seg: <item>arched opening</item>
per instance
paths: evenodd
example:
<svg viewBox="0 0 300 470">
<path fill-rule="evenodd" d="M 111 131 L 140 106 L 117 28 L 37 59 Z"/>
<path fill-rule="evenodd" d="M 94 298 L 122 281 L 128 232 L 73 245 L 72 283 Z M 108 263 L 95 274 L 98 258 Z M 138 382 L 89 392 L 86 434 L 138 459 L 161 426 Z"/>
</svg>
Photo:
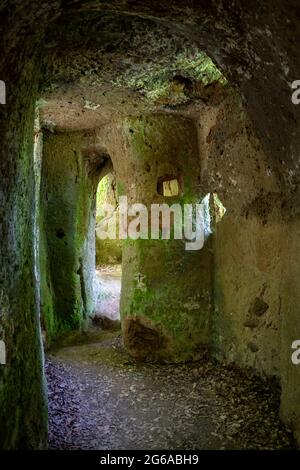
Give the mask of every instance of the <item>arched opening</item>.
<svg viewBox="0 0 300 470">
<path fill-rule="evenodd" d="M 94 324 L 102 326 L 104 328 L 117 328 L 120 324 L 120 304 L 121 284 L 122 270 L 121 266 L 122 260 L 122 244 L 120 240 L 116 238 L 112 239 L 107 238 L 103 238 L 97 229 L 101 228 L 101 224 L 105 215 L 103 208 L 107 205 L 111 205 L 113 213 L 109 213 L 109 217 L 114 217 L 118 208 L 117 184 L 115 174 L 111 171 L 99 181 L 96 198 L 96 229 L 95 233 L 96 241 L 96 272 L 97 294 L 95 302 Z"/>
</svg>

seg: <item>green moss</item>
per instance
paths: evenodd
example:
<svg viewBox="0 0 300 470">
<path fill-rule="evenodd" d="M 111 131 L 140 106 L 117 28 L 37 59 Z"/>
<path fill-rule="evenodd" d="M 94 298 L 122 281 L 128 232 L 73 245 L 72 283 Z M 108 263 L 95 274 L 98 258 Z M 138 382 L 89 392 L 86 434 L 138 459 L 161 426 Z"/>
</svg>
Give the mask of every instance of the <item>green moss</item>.
<svg viewBox="0 0 300 470">
<path fill-rule="evenodd" d="M 193 187 L 191 175 L 187 174 L 184 177 L 183 189 L 183 193 L 180 199 L 180 203 L 184 206 L 184 204 L 190 204 L 198 201 L 199 196 L 198 196 Z"/>
<path fill-rule="evenodd" d="M 98 266 L 108 264 L 120 264 L 122 260 L 122 240 L 113 240 L 107 239 L 103 240 L 96 237 L 96 265 Z"/>
<path fill-rule="evenodd" d="M 125 189 L 123 184 L 118 181 L 117 184 L 117 192 L 118 196 L 124 195 L 126 194 Z"/>
<path fill-rule="evenodd" d="M 190 312 L 186 308 L 183 301 L 177 295 L 173 295 L 176 288 L 181 292 L 182 285 L 175 284 L 167 285 L 165 283 L 162 291 L 156 290 L 146 288 L 145 290 L 135 289 L 129 309 L 122 312 L 122 317 L 130 315 L 146 317 L 151 320 L 156 327 L 164 332 L 167 337 L 171 340 L 171 345 L 172 353 L 169 359 L 172 361 L 179 362 L 194 359 L 198 359 L 198 354 L 202 346 L 207 343 L 207 338 L 205 332 L 206 328 L 205 321 L 207 315 L 206 308 L 197 308 L 197 315 L 192 317 Z M 199 316 L 203 318 L 203 322 L 199 321 Z"/>
<path fill-rule="evenodd" d="M 101 179 L 101 180 L 99 184 L 98 185 L 96 198 L 96 202 L 97 206 L 98 206 L 106 202 L 108 202 L 109 191 L 110 183 L 109 175 L 108 175 Z"/>
<path fill-rule="evenodd" d="M 93 278 L 95 259 L 95 247 L 90 244 L 90 232 L 93 220 L 94 196 L 96 188 L 94 179 L 89 176 L 88 169 L 80 152 L 82 141 L 82 132 L 67 134 L 45 134 L 44 141 L 44 153 L 42 173 L 41 196 L 41 254 L 40 258 L 41 274 L 41 290 L 42 322 L 47 334 L 48 344 L 59 332 L 83 328 L 93 310 Z"/>
<path fill-rule="evenodd" d="M 210 310 L 210 262 L 211 256 L 208 244 L 205 250 L 195 253 L 185 253 L 182 241 L 166 240 L 161 241 L 145 240 L 127 241 L 124 247 L 123 280 L 123 285 L 126 292 L 121 300 L 121 315 L 123 320 L 128 316 L 139 316 L 147 318 L 169 338 L 172 350 L 170 361 L 183 361 L 198 358 L 203 346 L 208 343 L 208 333 Z M 129 259 L 133 260 L 129 266 L 125 261 Z M 195 262 L 192 266 L 191 261 Z"/>
<path fill-rule="evenodd" d="M 132 158 L 142 161 L 148 159 L 148 156 L 152 148 L 147 147 L 147 122 L 145 119 L 141 118 L 139 119 L 128 117 L 124 122 L 124 131 L 132 147 Z M 149 129 L 148 133 L 151 132 Z"/>
<path fill-rule="evenodd" d="M 36 38 L 33 33 L 22 39 L 22 53 L 11 58 L 11 70 L 19 73 L 1 70 L 5 75 L 13 93 L 9 98 L 6 105 L 1 107 L 1 195 L 0 215 L 1 225 L 1 276 L 0 289 L 1 307 L 0 338 L 5 341 L 7 353 L 7 364 L 0 367 L 0 448 L 5 450 L 18 449 L 38 449 L 45 448 L 47 444 L 47 423 L 46 392 L 44 384 L 42 353 L 40 339 L 38 294 L 37 283 L 38 272 L 34 271 L 35 261 L 33 248 L 35 244 L 35 223 L 34 219 L 35 203 L 33 148 L 34 118 L 34 100 L 37 87 L 39 58 L 33 45 Z M 16 50 L 20 47 L 15 43 Z"/>
<path fill-rule="evenodd" d="M 184 77 L 203 84 L 204 86 L 216 82 L 223 84 L 227 84 L 227 80 L 211 59 L 202 51 L 195 48 L 192 49 L 185 49 L 177 54 L 172 61 L 163 65 L 158 61 L 156 65 L 152 63 L 150 71 L 148 64 L 141 64 L 138 71 L 134 73 L 131 69 L 125 72 L 112 82 L 113 86 L 130 88 L 134 90 L 138 90 L 143 93 L 149 102 L 156 103 L 166 103 L 170 105 L 176 105 L 181 104 L 189 100 L 189 92 L 185 89 L 184 84 L 174 81 L 172 77 L 180 75 Z"/>
</svg>

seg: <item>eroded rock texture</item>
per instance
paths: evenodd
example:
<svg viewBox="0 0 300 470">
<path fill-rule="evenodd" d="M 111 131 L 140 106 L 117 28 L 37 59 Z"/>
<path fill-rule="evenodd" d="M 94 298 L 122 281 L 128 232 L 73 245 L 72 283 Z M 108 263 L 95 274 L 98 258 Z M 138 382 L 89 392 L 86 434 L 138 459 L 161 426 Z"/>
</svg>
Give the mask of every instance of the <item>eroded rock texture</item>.
<svg viewBox="0 0 300 470">
<path fill-rule="evenodd" d="M 158 346 L 156 359 L 168 360 L 192 358 L 204 346 L 217 356 L 278 377 L 282 387 L 282 418 L 293 426 L 298 439 L 300 423 L 300 369 L 293 365 L 290 358 L 292 340 L 298 339 L 300 330 L 299 303 L 299 108 L 291 102 L 291 82 L 300 78 L 299 31 L 297 23 L 300 13 L 297 1 L 247 2 L 238 1 L 222 2 L 192 1 L 185 5 L 180 1 L 78 1 L 12 0 L 0 2 L 2 53 L 0 59 L 0 77 L 7 85 L 7 105 L 1 105 L 0 210 L 1 236 L 0 265 L 0 332 L 7 345 L 7 366 L 0 366 L 0 443 L 3 448 L 40 448 L 46 443 L 46 426 L 39 316 L 42 309 L 44 326 L 50 338 L 64 324 L 78 328 L 91 310 L 88 276 L 94 260 L 91 248 L 93 241 L 91 208 L 100 174 L 96 165 L 91 173 L 83 162 L 93 146 L 104 146 L 116 172 L 120 191 L 147 204 L 160 198 L 155 190 L 158 178 L 175 170 L 183 177 L 183 198 L 200 198 L 209 193 L 217 193 L 228 212 L 201 252 L 187 254 L 177 242 L 151 244 L 152 255 L 142 240 L 124 247 L 126 281 L 122 292 L 122 313 L 126 327 L 136 337 L 139 331 Z M 40 275 L 34 273 L 34 250 L 35 246 L 33 144 L 35 103 L 37 99 L 44 136 L 40 210 Z M 57 288 L 66 281 L 69 286 L 62 293 Z M 129 334 L 127 346 L 137 349 Z"/>
</svg>

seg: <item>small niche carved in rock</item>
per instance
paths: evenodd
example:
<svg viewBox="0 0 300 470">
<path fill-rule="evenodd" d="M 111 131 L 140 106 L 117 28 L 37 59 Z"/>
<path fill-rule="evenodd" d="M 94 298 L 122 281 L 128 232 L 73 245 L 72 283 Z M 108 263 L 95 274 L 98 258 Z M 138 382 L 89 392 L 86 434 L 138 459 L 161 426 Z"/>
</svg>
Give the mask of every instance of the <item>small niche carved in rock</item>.
<svg viewBox="0 0 300 470">
<path fill-rule="evenodd" d="M 261 316 L 268 310 L 269 306 L 269 305 L 260 298 L 258 297 L 257 296 L 251 304 L 249 310 L 249 314 L 251 315 L 255 315 L 259 317 Z"/>
<path fill-rule="evenodd" d="M 179 195 L 181 191 L 180 192 L 180 187 L 179 182 L 177 178 L 172 176 L 167 176 L 159 178 L 157 185 L 157 193 L 165 197 L 175 197 Z"/>
<path fill-rule="evenodd" d="M 61 228 L 60 228 L 56 230 L 56 237 L 60 239 L 64 238 L 65 237 L 65 233 L 63 229 Z"/>
</svg>

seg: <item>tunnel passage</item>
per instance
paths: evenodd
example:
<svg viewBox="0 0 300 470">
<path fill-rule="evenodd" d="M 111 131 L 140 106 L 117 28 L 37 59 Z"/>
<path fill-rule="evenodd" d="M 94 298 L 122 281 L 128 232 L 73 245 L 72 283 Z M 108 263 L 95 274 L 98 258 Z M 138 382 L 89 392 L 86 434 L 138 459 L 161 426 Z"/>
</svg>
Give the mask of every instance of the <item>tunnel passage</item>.
<svg viewBox="0 0 300 470">
<path fill-rule="evenodd" d="M 118 184 L 114 170 L 113 170 L 99 180 L 96 197 L 96 218 L 95 239 L 96 249 L 95 306 L 93 318 L 93 324 L 102 328 L 116 330 L 120 328 L 120 298 L 122 279 L 122 241 L 117 236 L 117 232 L 114 238 L 108 237 L 103 228 L 118 216 L 119 199 L 117 191 Z"/>
<path fill-rule="evenodd" d="M 105 205 L 109 205 L 112 206 L 112 214 L 107 214 L 110 218 L 114 212 L 117 217 L 118 205 L 119 207 L 118 186 L 118 182 L 117 182 L 115 173 L 113 170 L 100 180 L 97 191 L 96 202 L 96 266 L 107 265 L 120 265 L 122 260 L 122 241 L 117 238 L 112 239 L 101 237 L 101 225 L 103 218 L 107 215 L 105 211 Z M 100 233 L 97 232 L 99 227 Z"/>
<path fill-rule="evenodd" d="M 41 186 L 41 252 L 40 256 L 41 272 L 41 309 L 42 321 L 48 345 L 55 336 L 64 331 L 85 328 L 94 312 L 95 284 L 95 222 L 96 192 L 99 180 L 112 169 L 111 161 L 106 149 L 92 143 L 92 136 L 86 133 L 74 132 L 66 134 L 58 134 L 44 133 L 43 140 Z"/>
<path fill-rule="evenodd" d="M 249 137 L 249 124 L 246 118 L 241 119 L 239 98 L 230 91 L 213 109 L 206 105 L 193 118 L 160 113 L 125 118 L 91 132 L 46 133 L 44 139 L 42 182 L 45 213 L 45 231 L 49 239 L 47 259 L 54 262 L 51 281 L 58 302 L 48 321 L 47 313 L 41 310 L 51 336 L 51 324 L 58 318 L 57 332 L 63 330 L 65 319 L 68 329 L 83 327 L 94 316 L 95 300 L 94 284 L 95 262 L 95 193 L 99 180 L 113 168 L 115 176 L 116 210 L 121 198 L 126 196 L 128 205 L 141 202 L 149 209 L 154 204 L 179 204 L 183 209 L 186 204 L 198 203 L 210 193 L 213 205 L 208 208 L 213 224 L 217 218 L 221 222 L 208 231 L 203 248 L 188 251 L 184 239 L 151 239 L 150 231 L 146 236 L 141 232 L 136 241 L 127 236 L 122 241 L 122 270 L 123 276 L 120 309 L 125 344 L 134 357 L 146 361 L 178 362 L 199 359 L 207 349 L 218 358 L 233 361 L 245 367 L 253 367 L 270 375 L 279 376 L 279 339 L 278 281 L 275 276 L 279 267 L 276 255 L 271 251 L 264 265 L 253 249 L 253 244 L 258 249 L 273 237 L 276 242 L 280 234 L 271 217 L 265 220 L 265 214 L 257 213 L 264 197 L 279 192 L 277 179 L 268 174 L 268 159 L 253 136 Z M 268 306 L 263 311 L 252 307 L 258 303 Z M 61 254 L 54 250 L 51 243 L 57 244 Z M 163 182 L 167 182 L 167 195 L 163 189 Z M 72 246 L 68 241 L 68 236 L 75 240 Z M 60 222 L 57 214 L 62 214 L 64 222 Z M 176 181 L 176 192 L 170 195 Z M 279 243 L 275 242 L 272 246 L 276 250 Z M 100 240 L 112 243 L 117 240 Z M 266 196 L 260 192 L 263 186 Z"/>
<path fill-rule="evenodd" d="M 290 361 L 290 347 L 299 328 L 298 302 L 299 256 L 299 173 L 297 158 L 299 151 L 299 113 L 290 98 L 290 83 L 298 76 L 300 59 L 297 47 L 299 34 L 296 23 L 299 3 L 280 1 L 270 4 L 236 2 L 218 6 L 205 2 L 192 2 L 189 11 L 175 0 L 162 7 L 158 2 L 111 2 L 109 13 L 106 3 L 74 2 L 55 3 L 13 0 L 0 6 L 6 24 L 1 25 L 4 50 L 0 60 L 1 79 L 6 83 L 6 105 L 0 107 L 2 144 L 0 164 L 1 182 L 1 332 L 7 347 L 7 367 L 1 369 L 0 407 L 1 421 L 0 440 L 3 448 L 22 447 L 40 448 L 45 445 L 46 435 L 45 403 L 42 370 L 42 353 L 39 331 L 39 307 L 36 278 L 34 274 L 34 231 L 33 124 L 38 85 L 53 80 L 44 69 L 44 58 L 57 56 L 63 50 L 61 57 L 85 57 L 82 76 L 89 77 L 96 68 L 93 60 L 88 60 L 91 43 L 84 42 L 80 51 L 71 38 L 74 32 L 84 32 L 83 37 L 99 38 L 111 53 L 118 50 L 122 41 L 113 42 L 114 35 L 99 36 L 98 21 L 109 26 L 114 33 L 123 29 L 135 38 L 142 37 L 142 45 L 151 43 L 144 40 L 146 30 L 161 38 L 156 29 L 166 25 L 178 38 L 183 31 L 188 41 L 194 41 L 209 54 L 232 83 L 238 87 L 254 130 L 255 139 L 247 123 L 244 133 L 259 153 L 261 144 L 267 158 L 266 166 L 260 165 L 259 160 L 251 160 L 265 179 L 259 179 L 257 186 L 248 169 L 244 170 L 252 184 L 256 198 L 241 198 L 238 189 L 244 194 L 245 179 L 238 180 L 230 171 L 224 176 L 216 168 L 214 185 L 209 186 L 211 158 L 207 158 L 201 166 L 201 185 L 207 186 L 205 194 L 214 188 L 218 194 L 229 186 L 237 203 L 244 201 L 236 217 L 228 211 L 215 238 L 216 262 L 229 268 L 214 273 L 215 320 L 211 323 L 216 353 L 231 360 L 246 362 L 259 370 L 270 371 L 280 377 L 282 388 L 282 417 L 293 426 L 299 438 L 299 370 Z M 196 132 L 205 149 L 213 148 L 222 162 L 229 148 L 223 145 L 227 133 L 223 126 L 216 126 L 208 136 L 206 130 L 211 127 L 206 123 Z M 174 70 L 167 101 L 163 95 L 159 106 L 174 106 L 174 93 L 184 99 L 183 87 L 190 94 L 194 81 Z M 90 93 L 79 95 L 83 101 L 70 108 L 74 121 L 83 114 L 85 130 L 93 121 L 91 114 L 99 104 Z M 63 88 L 63 93 L 68 101 L 68 87 L 78 77 L 70 65 L 65 68 L 60 62 L 57 67 L 59 78 L 52 88 Z M 45 124 L 49 131 L 55 129 L 54 109 L 59 102 L 54 99 Z M 56 243 L 65 243 L 65 228 L 61 225 L 55 227 Z M 99 127 L 108 123 L 111 112 L 101 117 L 97 114 L 96 120 Z M 255 301 L 269 305 L 262 314 L 256 315 Z M 140 90 L 137 83 L 126 80 L 129 89 L 139 96 Z M 84 275 L 79 263 L 73 285 L 78 287 L 78 279 Z M 200 88 L 202 99 L 207 101 L 211 88 Z M 122 44 L 131 44 L 144 55 L 144 49 L 129 39 Z M 231 196 L 222 198 L 225 206 L 230 209 Z M 213 109 L 209 122 L 215 122 Z M 59 116 L 60 120 L 66 114 L 64 109 Z M 241 330 L 243 340 L 237 343 Z M 153 89 L 147 89 L 151 99 Z M 234 303 L 239 290 L 238 304 Z M 235 158 L 243 156 L 239 150 Z M 260 192 L 265 185 L 269 190 Z M 53 289 L 49 280 L 48 290 Z M 252 288 L 252 276 L 256 280 Z"/>
<path fill-rule="evenodd" d="M 88 139 L 101 138 L 76 132 L 65 134 L 49 134 L 44 136 L 42 176 L 42 207 L 47 256 L 42 256 L 43 260 L 47 259 L 49 264 L 49 280 L 43 279 L 43 288 L 52 285 L 54 293 L 47 296 L 56 300 L 52 311 L 48 312 L 42 303 L 42 314 L 49 336 L 67 329 L 82 327 L 87 319 L 93 316 L 93 277 L 95 269 L 95 191 L 103 166 L 99 165 L 100 156 L 94 157 L 89 153 L 93 147 L 86 144 Z M 207 330 L 210 305 L 211 255 L 207 245 L 205 249 L 186 256 L 183 240 L 140 240 L 134 241 L 129 238 L 122 243 L 122 260 L 123 278 L 121 301 L 121 316 L 124 324 L 125 344 L 132 344 L 129 332 L 128 317 L 138 315 L 142 322 L 153 321 L 156 328 L 161 327 L 169 345 L 167 353 L 164 347 L 157 351 L 157 358 L 174 361 L 197 357 L 201 348 L 208 342 Z M 157 181 L 161 175 L 174 171 L 180 173 L 185 189 L 179 197 L 180 204 L 201 198 L 196 186 L 199 180 L 189 169 L 198 162 L 198 153 L 196 129 L 192 121 L 160 115 L 137 120 L 129 119 L 122 124 L 120 147 L 107 150 L 112 157 L 118 191 L 127 195 L 129 203 L 141 201 L 146 205 L 163 202 L 164 198 L 157 193 Z M 150 131 L 148 143 L 144 144 L 140 126 Z M 181 137 L 176 141 L 177 126 L 181 126 Z M 153 163 L 153 150 L 149 148 L 149 141 L 156 149 Z M 174 269 L 174 259 L 178 268 L 170 275 L 170 270 Z M 128 136 L 132 136 L 132 143 L 128 146 Z M 43 302 L 46 297 L 42 289 L 41 297 Z M 53 323 L 58 330 L 51 331 Z M 199 284 L 202 269 L 203 278 Z M 134 347 L 129 349 L 135 355 Z M 179 282 L 180 277 L 182 281 L 181 288 Z M 170 304 L 170 296 L 174 298 Z"/>
</svg>

